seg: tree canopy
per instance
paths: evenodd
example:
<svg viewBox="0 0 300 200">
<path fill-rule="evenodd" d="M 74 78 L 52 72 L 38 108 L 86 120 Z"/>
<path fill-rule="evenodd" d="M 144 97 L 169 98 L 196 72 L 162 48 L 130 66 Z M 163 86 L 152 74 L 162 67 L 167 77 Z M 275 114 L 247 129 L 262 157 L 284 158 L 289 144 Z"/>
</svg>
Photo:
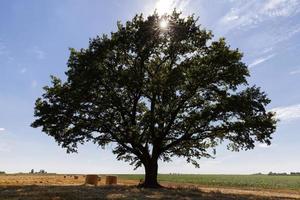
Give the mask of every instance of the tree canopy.
<svg viewBox="0 0 300 200">
<path fill-rule="evenodd" d="M 258 87 L 249 85 L 247 79 L 249 72 L 246 65 L 241 61 L 242 53 L 237 49 L 231 49 L 224 38 L 214 40 L 211 32 L 201 27 L 194 16 L 183 17 L 175 11 L 170 15 L 160 16 L 156 13 L 146 18 L 141 15 L 137 15 L 131 20 L 123 24 L 118 22 L 118 30 L 108 35 L 102 35 L 90 40 L 88 48 L 79 50 L 71 49 L 66 72 L 67 81 L 63 81 L 57 77 L 52 76 L 52 85 L 44 88 L 45 92 L 42 97 L 37 99 L 35 106 L 35 114 L 36 120 L 32 123 L 32 127 L 42 127 L 42 131 L 49 135 L 54 137 L 57 142 L 69 152 L 76 152 L 78 144 L 91 141 L 103 147 L 110 143 L 114 144 L 113 153 L 117 154 L 117 159 L 128 161 L 136 167 L 145 166 L 145 187 L 157 187 L 157 160 L 170 161 L 172 157 L 182 157 L 197 166 L 200 158 L 213 156 L 213 149 L 223 141 L 227 141 L 229 149 L 236 151 L 252 149 L 257 142 L 269 144 L 276 127 L 274 113 L 266 111 L 266 107 L 270 102 L 265 93 Z M 168 23 L 160 26 L 162 20 Z"/>
</svg>

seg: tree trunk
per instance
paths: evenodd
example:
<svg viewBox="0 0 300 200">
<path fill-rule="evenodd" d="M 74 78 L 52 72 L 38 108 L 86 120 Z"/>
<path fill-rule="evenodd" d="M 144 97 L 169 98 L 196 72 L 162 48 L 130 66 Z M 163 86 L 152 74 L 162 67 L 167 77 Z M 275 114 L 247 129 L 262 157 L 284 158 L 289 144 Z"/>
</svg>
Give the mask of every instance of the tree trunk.
<svg viewBox="0 0 300 200">
<path fill-rule="evenodd" d="M 158 172 L 158 168 L 157 159 L 155 160 L 151 159 L 150 161 L 144 164 L 145 170 L 145 179 L 143 183 L 139 186 L 146 188 L 161 188 L 162 186 L 158 183 L 157 178 Z"/>
</svg>

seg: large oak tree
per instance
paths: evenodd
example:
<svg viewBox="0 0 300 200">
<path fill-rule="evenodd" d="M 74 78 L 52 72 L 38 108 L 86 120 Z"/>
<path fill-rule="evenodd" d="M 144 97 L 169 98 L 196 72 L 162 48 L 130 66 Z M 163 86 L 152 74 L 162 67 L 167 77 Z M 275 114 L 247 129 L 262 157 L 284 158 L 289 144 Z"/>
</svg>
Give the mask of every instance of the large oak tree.
<svg viewBox="0 0 300 200">
<path fill-rule="evenodd" d="M 242 149 L 246 150 L 254 148 L 256 142 L 270 144 L 272 134 L 275 130 L 276 121 L 273 113 L 267 112 L 265 108 L 270 102 L 265 93 L 255 86 L 248 86 L 247 79 L 249 72 L 246 65 L 241 61 L 242 55 L 238 49 L 232 49 L 226 43 L 224 38 L 214 41 L 212 33 L 201 27 L 193 16 L 183 17 L 175 11 L 170 15 L 160 16 L 156 13 L 146 18 L 141 15 L 137 15 L 131 20 L 124 24 L 118 23 L 118 31 L 91 39 L 87 49 L 71 50 L 66 76 L 68 80 L 62 81 L 56 77 L 52 76 L 52 85 L 44 88 L 45 92 L 41 98 L 37 99 L 35 107 L 35 120 L 31 126 L 36 127 L 42 127 L 42 131 L 49 135 L 54 137 L 57 142 L 69 152 L 76 152 L 78 144 L 91 141 L 103 147 L 113 142 L 113 153 L 117 154 L 117 159 L 128 161 L 137 167 L 144 166 L 145 174 L 144 187 L 159 187 L 157 180 L 158 160 L 170 161 L 172 157 L 183 157 L 193 164 L 197 166 L 199 158 L 212 156 L 214 147 L 225 141 L 229 149 L 237 151 Z M 163 26 L 160 25 L 163 19 Z"/>
</svg>

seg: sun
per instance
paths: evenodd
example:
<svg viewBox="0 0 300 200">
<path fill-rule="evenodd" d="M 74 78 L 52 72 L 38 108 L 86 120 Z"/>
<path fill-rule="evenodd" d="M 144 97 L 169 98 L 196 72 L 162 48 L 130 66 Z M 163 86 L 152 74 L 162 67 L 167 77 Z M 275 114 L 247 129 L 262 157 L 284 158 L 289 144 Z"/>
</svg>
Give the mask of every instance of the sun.
<svg viewBox="0 0 300 200">
<path fill-rule="evenodd" d="M 168 27 L 168 20 L 164 19 L 162 19 L 159 24 L 160 28 L 165 29 Z"/>
</svg>

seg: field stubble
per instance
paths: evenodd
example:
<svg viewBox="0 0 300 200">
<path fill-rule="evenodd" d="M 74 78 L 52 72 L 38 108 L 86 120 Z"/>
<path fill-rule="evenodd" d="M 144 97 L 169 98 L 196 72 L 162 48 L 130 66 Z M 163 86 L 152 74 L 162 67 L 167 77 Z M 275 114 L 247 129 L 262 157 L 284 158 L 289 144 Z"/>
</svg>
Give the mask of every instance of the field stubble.
<svg viewBox="0 0 300 200">
<path fill-rule="evenodd" d="M 206 200 L 219 199 L 231 200 L 236 199 L 254 200 L 255 199 L 259 200 L 282 199 L 295 199 L 300 198 L 300 191 L 296 189 L 264 189 L 257 187 L 247 188 L 230 185 L 226 187 L 219 184 L 212 185 L 196 182 L 189 175 L 175 178 L 179 175 L 160 175 L 160 179 L 163 185 L 168 188 L 158 190 L 148 189 L 141 189 L 134 186 L 139 182 L 140 175 L 119 175 L 118 185 L 114 186 L 104 186 L 105 178 L 102 179 L 98 187 L 90 186 L 83 186 L 85 178 L 83 175 L 77 175 L 79 179 L 74 179 L 74 176 L 66 175 L 5 175 L 0 177 L 0 200 L 15 200 L 19 199 L 26 200 L 35 200 L 39 199 L 52 200 L 73 200 L 88 199 L 88 200 L 105 199 L 185 199 L 189 200 L 198 199 Z"/>
</svg>

